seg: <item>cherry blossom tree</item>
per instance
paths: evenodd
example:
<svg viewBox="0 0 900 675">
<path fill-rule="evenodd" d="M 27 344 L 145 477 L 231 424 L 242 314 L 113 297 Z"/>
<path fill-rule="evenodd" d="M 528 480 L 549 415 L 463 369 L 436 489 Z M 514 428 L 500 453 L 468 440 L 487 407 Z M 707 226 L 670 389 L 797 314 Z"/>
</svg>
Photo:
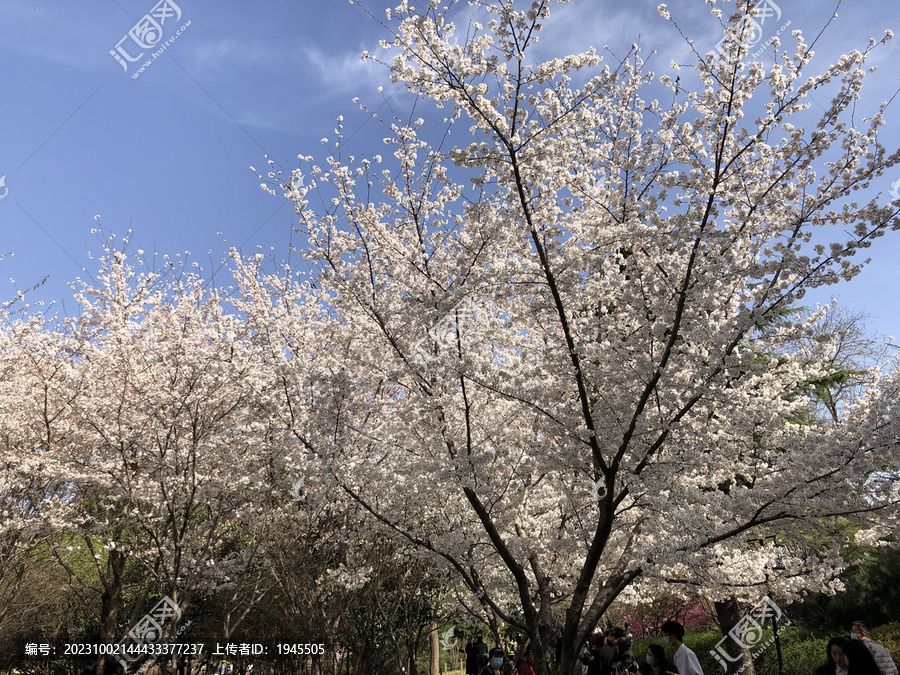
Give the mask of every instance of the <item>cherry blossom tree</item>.
<svg viewBox="0 0 900 675">
<path fill-rule="evenodd" d="M 53 418 L 57 412 L 48 406 L 43 391 L 30 375 L 59 369 L 56 344 L 43 333 L 42 321 L 34 320 L 19 320 L 5 325 L 0 336 L 0 397 L 5 413 L 0 420 L 0 626 L 23 582 L 33 567 L 48 556 L 49 542 L 54 531 L 52 523 L 60 508 L 60 499 L 65 493 L 64 480 L 56 476 L 48 476 L 41 470 L 47 459 L 42 451 L 44 436 L 36 418 Z"/>
<path fill-rule="evenodd" d="M 479 603 L 530 636 L 537 673 L 550 672 L 553 607 L 565 608 L 561 673 L 576 672 L 579 648 L 613 600 L 643 600 L 661 589 L 755 600 L 768 589 L 788 600 L 811 588 L 835 590 L 842 562 L 834 537 L 849 520 L 875 537 L 896 525 L 898 499 L 872 482 L 896 463 L 896 436 L 886 432 L 882 394 L 873 392 L 849 408 L 843 424 L 801 424 L 798 417 L 811 405 L 801 386 L 829 374 L 829 349 L 802 347 L 820 317 L 782 316 L 810 289 L 852 279 L 865 264 L 854 256 L 898 225 L 896 206 L 853 198 L 899 159 L 877 141 L 887 104 L 862 118 L 857 110 L 867 60 L 879 41 L 811 74 L 812 49 L 797 30 L 771 66 L 747 61 L 746 2 L 730 21 L 722 51 L 696 52 L 693 68 L 658 76 L 648 71 L 638 48 L 606 65 L 594 50 L 536 63 L 530 57 L 551 1 L 475 3 L 490 20 L 473 24 L 464 45 L 447 39 L 455 28 L 437 1 L 418 12 L 405 1 L 387 13 L 391 77 L 418 98 L 408 115 L 384 122 L 395 163 L 345 156 L 341 126 L 324 168 L 305 156 L 304 182 L 272 170 L 264 187 L 295 202 L 314 278 L 260 273 L 258 259 L 236 259 L 242 298 L 238 302 L 281 389 L 269 410 L 306 451 L 311 475 L 357 501 L 377 521 L 456 573 Z M 832 97 L 821 116 L 811 113 L 811 95 Z M 435 102 L 438 113 L 420 113 L 423 100 Z"/>
<path fill-rule="evenodd" d="M 101 258 L 95 284 L 82 283 L 75 295 L 82 308 L 78 316 L 56 322 L 33 318 L 14 344 L 20 391 L 24 391 L 16 407 L 22 440 L 14 436 L 19 473 L 29 468 L 35 482 L 56 487 L 34 519 L 50 532 L 58 565 L 67 570 L 72 587 L 84 595 L 85 604 L 99 606 L 99 641 L 116 641 L 164 596 L 184 615 L 198 590 L 226 584 L 248 571 L 246 561 L 256 542 L 245 535 L 271 504 L 272 492 L 268 416 L 261 412 L 265 395 L 241 318 L 227 312 L 222 298 L 176 260 L 164 262 L 160 271 L 151 271 L 132 261 L 111 240 Z M 167 636 L 176 629 L 175 620 L 164 625 Z"/>
<path fill-rule="evenodd" d="M 270 491 L 266 440 L 270 432 L 260 411 L 265 393 L 256 376 L 253 353 L 240 318 L 227 313 L 218 292 L 206 290 L 200 277 L 179 270 L 177 264 L 162 273 L 136 272 L 120 251 L 110 250 L 103 262 L 100 287 L 86 287 L 75 295 L 84 307 L 72 330 L 79 342 L 80 395 L 70 406 L 74 425 L 84 436 L 60 458 L 82 486 L 91 486 L 107 501 L 123 511 L 145 547 L 127 546 L 127 554 L 135 557 L 175 601 L 187 605 L 214 559 L 220 572 L 228 566 L 228 541 L 242 538 L 234 522 L 260 512 Z M 108 549 L 117 549 L 123 542 L 114 539 L 103 542 Z"/>
</svg>

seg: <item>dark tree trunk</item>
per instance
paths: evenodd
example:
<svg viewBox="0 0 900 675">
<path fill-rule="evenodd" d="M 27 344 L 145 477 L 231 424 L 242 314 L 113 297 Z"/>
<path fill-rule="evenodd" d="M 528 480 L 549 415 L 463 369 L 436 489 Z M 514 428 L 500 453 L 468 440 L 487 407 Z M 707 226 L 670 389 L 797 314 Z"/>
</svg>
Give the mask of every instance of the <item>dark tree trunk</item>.
<svg viewBox="0 0 900 675">
<path fill-rule="evenodd" d="M 727 666 L 727 675 L 733 675 L 739 672 L 743 675 L 756 675 L 750 650 L 741 648 L 734 640 L 729 638 L 720 643 L 727 653 L 727 657 L 719 653 L 719 659 L 720 663 L 724 661 Z M 727 636 L 730 630 L 736 626 L 742 617 L 737 601 L 733 596 L 727 600 L 714 603 L 718 622 L 722 632 L 723 636 Z"/>
<path fill-rule="evenodd" d="M 438 627 L 436 622 L 432 621 L 430 628 L 429 635 L 431 662 L 430 667 L 430 675 L 440 675 L 440 642 L 438 632 Z"/>
<path fill-rule="evenodd" d="M 102 579 L 104 589 L 101 598 L 101 608 L 99 642 L 110 644 L 114 642 L 122 596 L 123 576 L 125 564 L 125 555 L 115 548 L 108 553 L 106 569 L 106 578 Z M 101 654 L 95 667 L 95 675 L 102 675 L 109 657 Z"/>
</svg>

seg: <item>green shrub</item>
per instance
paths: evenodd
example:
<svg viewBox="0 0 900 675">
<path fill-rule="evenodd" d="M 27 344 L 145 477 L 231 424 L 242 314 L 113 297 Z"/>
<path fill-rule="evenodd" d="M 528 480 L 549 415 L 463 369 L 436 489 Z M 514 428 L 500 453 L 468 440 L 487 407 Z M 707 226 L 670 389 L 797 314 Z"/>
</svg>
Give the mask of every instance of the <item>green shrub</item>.
<svg viewBox="0 0 900 675">
<path fill-rule="evenodd" d="M 826 645 L 831 636 L 800 626 L 792 625 L 778 631 L 786 675 L 813 675 L 816 669 L 826 662 Z M 722 638 L 720 631 L 688 632 L 684 640 L 686 645 L 695 652 L 705 675 L 726 675 L 721 665 L 711 653 Z M 894 622 L 872 629 L 872 638 L 890 651 L 895 662 L 900 668 L 900 622 Z M 767 647 L 754 660 L 755 675 L 778 675 L 777 651 L 774 642 Z M 674 649 L 665 645 L 661 637 L 636 639 L 632 650 L 639 664 L 643 662 L 648 645 L 659 644 L 664 646 L 666 655 L 670 662 L 674 662 Z M 765 643 L 773 636 L 769 628 L 764 634 L 761 642 Z M 727 675 L 735 675 L 732 668 Z"/>
<path fill-rule="evenodd" d="M 807 628 L 790 626 L 779 631 L 785 669 L 788 675 L 812 675 L 817 668 L 826 661 L 825 649 L 828 639 L 814 633 Z M 726 675 L 721 665 L 711 653 L 722 638 L 722 634 L 717 631 L 706 631 L 685 634 L 685 644 L 695 652 L 705 675 Z M 778 675 L 777 651 L 773 642 L 758 656 L 754 659 L 754 667 L 757 675 Z M 662 638 L 644 638 L 634 641 L 634 653 L 639 662 L 643 661 L 648 644 L 663 644 Z M 670 661 L 674 661 L 674 649 L 665 647 L 666 655 Z M 762 638 L 761 643 L 767 642 L 773 635 L 771 630 L 766 630 Z M 900 631 L 896 636 L 900 639 Z"/>
<path fill-rule="evenodd" d="M 872 629 L 872 639 L 886 647 L 890 652 L 895 663 L 900 669 L 900 622 L 892 622 Z"/>
<path fill-rule="evenodd" d="M 826 661 L 826 648 L 829 637 L 816 637 L 807 628 L 791 626 L 779 632 L 785 671 L 790 675 L 813 675 L 814 671 Z M 758 675 L 778 675 L 777 647 L 773 644 L 754 660 L 754 666 Z"/>
</svg>

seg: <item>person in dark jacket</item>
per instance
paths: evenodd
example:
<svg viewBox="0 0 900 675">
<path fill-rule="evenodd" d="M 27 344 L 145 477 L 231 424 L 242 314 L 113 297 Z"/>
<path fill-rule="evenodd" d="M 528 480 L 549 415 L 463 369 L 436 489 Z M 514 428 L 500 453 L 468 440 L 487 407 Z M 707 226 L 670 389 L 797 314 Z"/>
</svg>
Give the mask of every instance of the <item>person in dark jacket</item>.
<svg viewBox="0 0 900 675">
<path fill-rule="evenodd" d="M 601 653 L 603 656 L 605 665 L 605 669 L 604 673 L 611 675 L 612 671 L 612 663 L 616 655 L 616 650 L 617 640 L 612 635 L 612 629 L 608 628 L 603 640 L 604 645 L 601 649 Z"/>
<path fill-rule="evenodd" d="M 882 675 L 882 674 L 874 658 L 868 648 L 861 641 L 851 640 L 845 644 L 845 654 L 848 664 L 848 675 Z"/>
<path fill-rule="evenodd" d="M 466 663 L 465 664 L 465 675 L 477 675 L 475 647 L 474 646 L 476 642 L 476 636 L 473 635 L 465 646 Z"/>
<path fill-rule="evenodd" d="M 610 654 L 604 654 L 605 640 L 602 633 L 596 633 L 591 636 L 582 656 L 582 661 L 587 667 L 587 671 L 586 675 L 609 675 L 613 649 L 609 650 Z"/>
<path fill-rule="evenodd" d="M 488 650 L 487 646 L 483 641 L 481 635 L 477 634 L 472 637 L 470 644 L 467 644 L 465 649 L 466 655 L 466 675 L 477 675 L 487 662 L 487 656 Z"/>
</svg>

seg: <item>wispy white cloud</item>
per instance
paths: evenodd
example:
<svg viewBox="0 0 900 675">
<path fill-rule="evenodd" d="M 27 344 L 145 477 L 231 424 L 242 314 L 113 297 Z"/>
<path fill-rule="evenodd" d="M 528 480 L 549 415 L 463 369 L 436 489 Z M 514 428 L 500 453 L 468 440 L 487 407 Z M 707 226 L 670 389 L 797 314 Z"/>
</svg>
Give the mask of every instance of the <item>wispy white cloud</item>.
<svg viewBox="0 0 900 675">
<path fill-rule="evenodd" d="M 226 38 L 215 40 L 195 40 L 190 43 L 186 62 L 195 76 L 233 78 L 237 72 L 244 76 L 249 71 L 265 68 L 264 78 L 273 73 L 287 74 L 292 78 L 298 78 L 303 85 L 316 87 L 327 86 L 326 92 L 341 92 L 382 79 L 387 83 L 389 79 L 386 68 L 370 61 L 364 62 L 361 57 L 363 49 L 332 52 L 316 45 L 301 45 L 249 39 Z"/>
<path fill-rule="evenodd" d="M 593 11 L 586 12 L 584 4 L 573 3 L 555 8 L 546 28 L 542 31 L 539 53 L 544 59 L 584 51 L 593 46 L 608 64 L 614 56 L 624 57 L 632 45 L 639 42 L 645 59 L 650 58 L 650 53 L 655 51 L 653 58 L 654 70 L 668 69 L 670 61 L 683 62 L 691 51 L 671 24 L 658 15 L 655 3 L 623 8 L 620 4 L 605 3 Z M 710 35 L 710 45 L 714 45 L 717 39 Z M 695 12 L 691 12 L 691 18 L 698 18 Z"/>
<path fill-rule="evenodd" d="M 342 54 L 330 54 L 317 47 L 301 47 L 307 65 L 311 67 L 321 82 L 325 84 L 333 91 L 346 91 L 366 85 L 371 86 L 372 81 L 383 80 L 386 85 L 389 81 L 389 76 L 385 67 L 371 61 L 363 61 L 361 57 L 362 50 L 354 53 L 346 52 Z"/>
<path fill-rule="evenodd" d="M 196 39 L 190 43 L 188 58 L 192 67 L 199 73 L 218 74 L 232 71 L 236 67 L 252 67 L 268 65 L 272 65 L 276 53 L 271 46 L 260 42 L 255 43 L 244 39 L 227 38 L 213 40 L 203 39 Z"/>
</svg>

